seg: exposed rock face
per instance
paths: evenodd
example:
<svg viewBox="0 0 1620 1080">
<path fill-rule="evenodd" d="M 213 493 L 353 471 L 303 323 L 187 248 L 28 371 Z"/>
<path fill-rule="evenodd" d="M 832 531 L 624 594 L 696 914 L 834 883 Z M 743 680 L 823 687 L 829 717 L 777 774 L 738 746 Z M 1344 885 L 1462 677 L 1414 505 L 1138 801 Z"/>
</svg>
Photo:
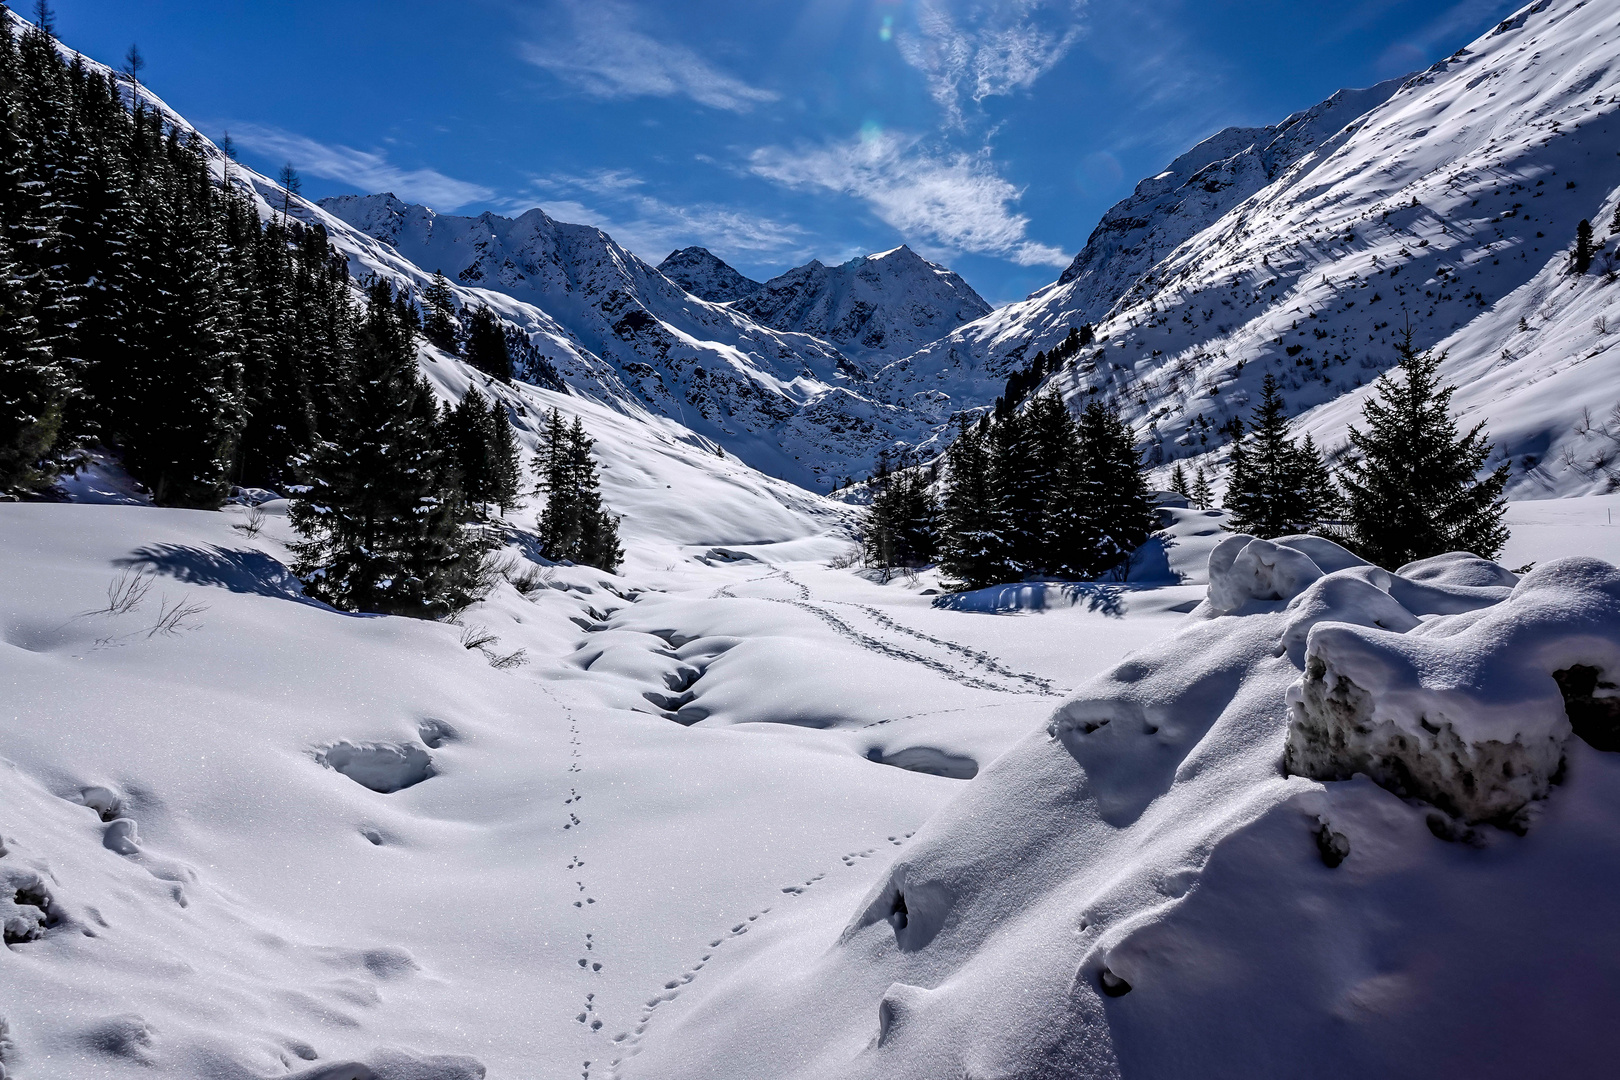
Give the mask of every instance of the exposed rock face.
<svg viewBox="0 0 1620 1080">
<path fill-rule="evenodd" d="M 762 287 L 761 283 L 746 277 L 703 247 L 693 246 L 672 252 L 656 267 L 659 271 L 693 295 L 705 300 L 718 303 L 734 301 L 757 291 Z"/>
</svg>

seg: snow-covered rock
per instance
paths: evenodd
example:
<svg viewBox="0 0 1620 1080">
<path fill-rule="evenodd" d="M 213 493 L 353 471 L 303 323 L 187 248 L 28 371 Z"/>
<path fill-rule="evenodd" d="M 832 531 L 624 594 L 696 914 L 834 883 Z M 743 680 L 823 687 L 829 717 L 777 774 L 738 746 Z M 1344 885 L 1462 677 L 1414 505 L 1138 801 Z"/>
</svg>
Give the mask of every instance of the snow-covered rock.
<svg viewBox="0 0 1620 1080">
<path fill-rule="evenodd" d="M 771 279 L 752 294 L 739 300 L 735 307 L 769 326 L 812 334 L 860 357 L 875 354 L 880 360 L 905 355 L 990 312 L 990 306 L 959 275 L 916 254 L 906 245 L 888 251 L 859 257 L 831 268 L 816 260 Z"/>
<path fill-rule="evenodd" d="M 688 292 L 704 300 L 721 303 L 737 300 L 760 289 L 763 284 L 746 277 L 703 247 L 691 246 L 673 252 L 658 265 L 657 269 Z"/>
<path fill-rule="evenodd" d="M 1360 772 L 1402 795 L 1423 799 L 1470 823 L 1491 822 L 1524 826 L 1523 810 L 1534 800 L 1547 798 L 1564 761 L 1564 746 L 1573 729 L 1562 689 L 1576 669 L 1588 669 L 1608 699 L 1620 674 L 1620 571 L 1596 559 L 1565 559 L 1540 567 L 1522 580 L 1503 601 L 1475 612 L 1410 627 L 1328 624 L 1313 628 L 1307 642 L 1303 680 L 1289 692 L 1290 722 L 1285 762 L 1290 771 L 1322 780 L 1344 780 Z"/>
</svg>

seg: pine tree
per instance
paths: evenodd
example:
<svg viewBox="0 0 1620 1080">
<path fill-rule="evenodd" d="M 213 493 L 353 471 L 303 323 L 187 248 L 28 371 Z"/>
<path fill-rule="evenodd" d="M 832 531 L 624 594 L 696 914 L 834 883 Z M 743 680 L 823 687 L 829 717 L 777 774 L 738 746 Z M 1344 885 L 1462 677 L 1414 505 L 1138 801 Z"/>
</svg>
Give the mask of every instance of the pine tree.
<svg viewBox="0 0 1620 1080">
<path fill-rule="evenodd" d="M 1116 407 L 1092 398 L 1078 421 L 1081 490 L 1098 536 L 1086 576 L 1095 576 L 1111 570 L 1122 570 L 1129 558 L 1150 536 L 1156 524 L 1152 501 L 1130 430 L 1124 423 Z"/>
<path fill-rule="evenodd" d="M 1010 409 L 991 429 L 989 439 L 992 484 L 999 506 L 1002 553 L 1015 579 L 1036 573 L 1043 567 L 1045 552 L 1043 510 L 1046 494 L 1047 464 L 1032 433 L 1029 413 Z"/>
<path fill-rule="evenodd" d="M 591 455 L 593 444 L 578 416 L 567 426 L 554 408 L 549 416 L 536 466 L 541 470 L 541 488 L 548 498 L 539 523 L 541 547 L 547 558 L 592 565 L 613 573 L 623 559 L 617 531 L 619 519 L 606 511 L 601 502 L 597 470 Z"/>
<path fill-rule="evenodd" d="M 39 336 L 30 300 L 4 237 L 0 235 L 0 492 L 33 491 L 50 486 L 62 466 L 50 459 L 61 427 L 68 377 Z"/>
<path fill-rule="evenodd" d="M 464 350 L 464 356 L 470 365 L 504 383 L 511 383 L 513 364 L 504 328 L 489 307 L 481 305 L 474 309 L 469 317 Z"/>
<path fill-rule="evenodd" d="M 900 470 L 889 472 L 886 461 L 880 460 L 878 473 L 874 478 L 874 494 L 867 514 L 863 545 L 867 565 L 887 570 L 925 565 L 933 559 L 937 546 L 937 511 L 930 489 L 932 478 L 930 471 L 915 463 L 908 465 L 903 461 Z"/>
<path fill-rule="evenodd" d="M 490 450 L 490 500 L 503 512 L 509 513 L 516 508 L 522 484 L 522 467 L 519 446 L 506 405 L 497 399 L 490 401 L 490 424 L 493 435 Z"/>
<path fill-rule="evenodd" d="M 1191 503 L 1195 508 L 1206 510 L 1212 507 L 1214 499 L 1208 476 L 1201 463 L 1196 470 L 1192 486 Z"/>
<path fill-rule="evenodd" d="M 1183 464 L 1178 461 L 1173 468 L 1170 486 L 1171 491 L 1191 501 L 1191 491 Z"/>
<path fill-rule="evenodd" d="M 1087 505 L 1084 487 L 1082 453 L 1078 429 L 1067 407 L 1056 392 L 1047 392 L 1033 399 L 1027 411 L 1024 426 L 1034 452 L 1033 469 L 1038 498 L 1037 535 L 1027 573 L 1064 578 L 1085 577 L 1100 535 L 1092 507 Z"/>
<path fill-rule="evenodd" d="M 1574 274 L 1583 275 L 1589 271 L 1593 257 L 1593 228 L 1588 220 L 1583 219 L 1577 224 L 1576 237 L 1576 245 L 1571 257 L 1571 267 Z"/>
<path fill-rule="evenodd" d="M 421 296 L 422 322 L 422 332 L 429 342 L 446 352 L 457 353 L 457 328 L 453 295 L 447 280 L 441 272 L 436 272 Z"/>
<path fill-rule="evenodd" d="M 497 501 L 495 470 L 495 442 L 497 435 L 489 402 L 477 387 L 469 387 L 458 406 L 447 410 L 440 427 L 446 459 L 457 468 L 462 492 L 468 503 L 482 507 Z"/>
<path fill-rule="evenodd" d="M 1462 549 L 1491 560 L 1497 556 L 1508 539 L 1502 494 L 1509 475 L 1507 462 L 1482 479 L 1477 476 L 1493 450 L 1482 423 L 1460 436 L 1449 406 L 1455 387 L 1438 387 L 1435 374 L 1444 357 L 1414 350 L 1409 330 L 1399 345 L 1401 382 L 1386 374 L 1374 385 L 1378 396 L 1363 404 L 1364 428 L 1349 428 L 1354 455 L 1338 475 L 1347 493 L 1348 545 L 1367 560 L 1394 569 L 1416 560 Z"/>
<path fill-rule="evenodd" d="M 1016 575 L 1006 555 L 1001 504 L 994 485 L 988 435 L 978 426 L 970 428 L 965 423 L 946 454 L 947 474 L 941 515 L 942 522 L 939 566 L 946 576 L 954 579 L 952 589 L 976 589 L 1013 579 Z"/>
<path fill-rule="evenodd" d="M 1274 375 L 1267 373 L 1262 385 L 1262 398 L 1249 425 L 1249 433 L 1237 435 L 1232 445 L 1229 476 L 1224 505 L 1232 514 L 1225 528 L 1266 538 L 1310 531 L 1319 527 L 1333 505 L 1336 497 L 1319 453 L 1309 440 L 1302 446 L 1289 437 L 1285 406 Z"/>
<path fill-rule="evenodd" d="M 347 386 L 344 421 L 338 431 L 318 445 L 305 464 L 305 482 L 295 494 L 289 517 L 304 539 L 296 544 L 297 570 L 310 594 L 340 608 L 434 619 L 452 613 L 476 598 L 478 570 L 487 543 L 478 530 L 463 529 L 460 491 L 436 444 L 437 405 L 417 366 L 412 326 L 405 322 L 387 283 L 374 283 L 368 290 L 366 314 L 355 336 L 354 378 Z"/>
</svg>

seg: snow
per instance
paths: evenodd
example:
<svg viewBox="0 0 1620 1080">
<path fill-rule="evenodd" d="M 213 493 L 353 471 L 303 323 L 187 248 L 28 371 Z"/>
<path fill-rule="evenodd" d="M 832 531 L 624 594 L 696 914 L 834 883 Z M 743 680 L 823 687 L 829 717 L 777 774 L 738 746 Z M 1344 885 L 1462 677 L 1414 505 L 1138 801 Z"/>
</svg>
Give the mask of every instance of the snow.
<svg viewBox="0 0 1620 1080">
<path fill-rule="evenodd" d="M 746 277 L 704 248 L 693 246 L 672 252 L 656 267 L 660 272 L 693 295 L 705 300 L 717 303 L 734 301 L 757 291 L 763 284 Z"/>
<path fill-rule="evenodd" d="M 963 324 L 987 314 L 991 307 L 959 275 L 916 254 L 906 245 L 888 251 L 855 258 L 831 268 L 817 260 L 773 278 L 736 302 L 736 308 L 769 326 L 811 334 L 831 342 L 854 357 L 878 364 L 932 343 Z"/>
<path fill-rule="evenodd" d="M 1606 492 L 1617 470 L 1614 350 L 1614 245 L 1607 228 L 1620 201 L 1620 157 L 1613 148 L 1620 117 L 1620 38 L 1609 5 L 1572 0 L 1537 2 L 1430 69 L 1398 84 L 1341 93 L 1273 128 L 1228 129 L 1201 143 L 1110 211 L 1062 280 L 963 327 L 879 372 L 875 380 L 886 400 L 906 403 L 923 391 L 940 395 L 934 416 L 990 401 L 1009 372 L 1083 323 L 1094 323 L 1100 346 L 1052 381 L 1073 404 L 1096 392 L 1119 402 L 1164 485 L 1173 461 L 1219 465 L 1222 421 L 1248 412 L 1266 373 L 1280 378 L 1289 410 L 1329 453 L 1341 449 L 1373 379 L 1395 362 L 1396 333 L 1410 324 L 1416 345 L 1449 352 L 1440 377 L 1460 387 L 1455 402 L 1467 423 L 1486 422 L 1501 460 L 1513 460 L 1512 495 L 1520 499 Z M 1577 221 L 1590 219 L 1605 250 L 1584 277 L 1567 274 Z"/>
</svg>

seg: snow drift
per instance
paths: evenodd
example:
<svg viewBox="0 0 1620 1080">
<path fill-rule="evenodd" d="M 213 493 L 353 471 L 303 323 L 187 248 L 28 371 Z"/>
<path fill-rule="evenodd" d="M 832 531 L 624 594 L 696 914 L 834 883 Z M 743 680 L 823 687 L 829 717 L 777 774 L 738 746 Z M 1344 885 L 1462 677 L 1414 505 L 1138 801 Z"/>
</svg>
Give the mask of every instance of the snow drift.
<svg viewBox="0 0 1620 1080">
<path fill-rule="evenodd" d="M 1296 1076 L 1596 1074 L 1613 1058 L 1606 1012 L 1620 968 L 1611 890 L 1620 843 L 1620 760 L 1611 754 L 1620 672 L 1620 570 L 1592 558 L 1557 559 L 1522 577 L 1464 553 L 1387 572 L 1322 539 L 1229 537 L 1210 554 L 1209 597 L 1179 631 L 1092 679 L 930 821 L 861 902 L 779 932 L 746 966 L 684 1008 L 675 1027 L 620 1063 L 622 1077 L 928 1077 Z"/>
</svg>

